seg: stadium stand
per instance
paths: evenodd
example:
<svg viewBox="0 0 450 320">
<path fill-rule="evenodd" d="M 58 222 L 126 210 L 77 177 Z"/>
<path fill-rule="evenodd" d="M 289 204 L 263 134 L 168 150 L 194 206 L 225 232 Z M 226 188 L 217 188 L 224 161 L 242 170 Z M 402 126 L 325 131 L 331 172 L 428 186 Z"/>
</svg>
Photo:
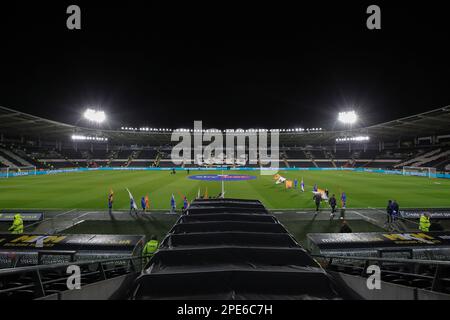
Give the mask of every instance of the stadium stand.
<svg viewBox="0 0 450 320">
<path fill-rule="evenodd" d="M 372 126 L 345 131 L 295 132 L 280 132 L 280 167 L 364 167 L 369 168 L 400 169 L 404 166 L 415 166 L 434 167 L 440 171 L 449 171 L 450 144 L 449 131 L 446 121 L 450 119 L 450 108 L 445 107 L 420 114 Z M 0 114 L 4 120 L 0 125 L 0 162 L 3 167 L 26 166 L 32 165 L 40 169 L 48 168 L 114 166 L 148 167 L 150 166 L 171 167 L 175 165 L 170 161 L 171 149 L 173 145 L 170 132 L 140 132 L 117 130 L 101 130 L 74 126 L 45 119 L 0 106 Z M 343 136 L 355 136 L 359 134 L 370 136 L 370 140 L 363 143 L 337 143 L 336 139 Z M 92 136 L 100 135 L 106 137 L 107 141 L 95 142 L 70 140 L 73 134 Z M 247 161 L 237 160 L 227 165 L 258 167 L 260 164 L 251 164 Z M 23 121 L 27 121 L 28 126 L 22 126 Z M 194 167 L 193 163 L 184 166 Z"/>
</svg>

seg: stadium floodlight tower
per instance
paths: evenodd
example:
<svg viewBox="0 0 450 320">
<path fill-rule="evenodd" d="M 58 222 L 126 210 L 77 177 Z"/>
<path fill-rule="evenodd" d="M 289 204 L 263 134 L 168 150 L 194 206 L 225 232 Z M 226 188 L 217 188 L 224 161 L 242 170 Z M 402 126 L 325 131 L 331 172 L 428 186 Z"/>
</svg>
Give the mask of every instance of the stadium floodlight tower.
<svg viewBox="0 0 450 320">
<path fill-rule="evenodd" d="M 358 117 L 355 111 L 347 111 L 345 112 L 340 112 L 338 115 L 338 120 L 344 124 L 351 126 L 357 122 Z"/>
<path fill-rule="evenodd" d="M 91 122 L 98 124 L 99 124 L 103 123 L 106 119 L 106 116 L 104 111 L 95 110 L 95 109 L 88 108 L 84 113 L 84 118 Z"/>
<path fill-rule="evenodd" d="M 357 121 L 358 117 L 355 111 L 351 111 L 339 112 L 338 117 L 338 121 L 339 121 L 345 125 L 350 132 L 352 129 L 353 123 L 354 125 Z M 348 145 L 349 149 L 349 153 L 351 150 L 351 144 L 350 140 Z"/>
</svg>

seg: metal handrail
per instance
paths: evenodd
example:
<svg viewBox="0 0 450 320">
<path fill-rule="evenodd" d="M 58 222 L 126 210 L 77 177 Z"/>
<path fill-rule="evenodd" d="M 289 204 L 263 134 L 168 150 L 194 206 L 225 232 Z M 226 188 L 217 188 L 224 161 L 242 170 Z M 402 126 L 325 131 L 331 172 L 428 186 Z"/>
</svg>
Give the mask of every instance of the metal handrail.
<svg viewBox="0 0 450 320">
<path fill-rule="evenodd" d="M 97 263 L 102 264 L 112 262 L 124 261 L 128 261 L 146 258 L 150 256 L 135 256 L 133 257 L 128 257 L 109 259 L 98 260 L 80 261 L 69 262 L 56 264 L 40 265 L 20 267 L 0 269 L 0 276 L 20 273 L 24 273 L 38 271 L 42 271 L 53 270 L 70 266 L 74 264 L 80 266 L 89 265 Z"/>
<path fill-rule="evenodd" d="M 342 259 L 358 261 L 364 261 L 364 267 L 358 267 L 354 266 L 354 268 L 362 269 L 361 276 L 369 265 L 369 261 L 400 263 L 411 264 L 414 268 L 418 265 L 431 265 L 436 267 L 435 269 L 434 276 L 430 277 L 425 277 L 429 280 L 433 280 L 431 286 L 429 290 L 434 291 L 439 291 L 443 289 L 443 281 L 449 282 L 450 278 L 444 278 L 443 276 L 442 267 L 450 267 L 450 261 L 434 260 L 409 259 L 393 258 L 367 257 L 344 256 L 333 255 L 311 255 L 315 258 L 329 259 L 329 265 L 333 264 L 333 259 Z M 420 278 L 426 278 L 420 274 L 412 274 L 403 272 L 387 271 L 388 273 L 392 274 L 392 273 L 401 275 L 414 276 Z"/>
<path fill-rule="evenodd" d="M 411 259 L 391 258 L 369 257 L 342 256 L 336 255 L 324 255 L 312 254 L 311 256 L 315 258 L 334 259 L 345 259 L 349 260 L 370 261 L 390 262 L 399 263 L 403 263 L 418 264 L 437 265 L 450 266 L 450 261 L 440 260 L 431 260 Z"/>
<path fill-rule="evenodd" d="M 94 275 L 99 275 L 100 278 L 93 282 L 105 280 L 113 277 L 107 277 L 106 273 L 108 272 L 122 270 L 130 270 L 130 272 L 138 272 L 140 268 L 133 262 L 136 260 L 143 260 L 153 255 L 144 255 L 139 256 L 118 258 L 98 260 L 82 261 L 78 262 L 74 261 L 73 262 L 45 265 L 40 265 L 14 268 L 0 269 L 0 277 L 8 276 L 18 274 L 33 274 L 33 279 L 29 284 L 21 285 L 14 287 L 0 290 L 0 293 L 4 294 L 5 293 L 18 291 L 26 289 L 33 289 L 35 292 L 35 297 L 42 297 L 46 295 L 45 285 L 59 282 L 60 281 L 65 281 L 69 275 L 65 276 L 61 276 L 55 279 L 51 279 L 43 280 L 41 276 L 42 271 L 60 270 L 72 265 L 78 265 L 79 267 L 93 265 L 98 265 L 100 269 L 93 271 L 89 271 L 81 274 L 81 277 L 85 278 Z M 127 266 L 120 266 L 117 268 L 112 268 L 104 267 L 105 264 L 117 262 L 123 262 L 127 262 Z"/>
</svg>

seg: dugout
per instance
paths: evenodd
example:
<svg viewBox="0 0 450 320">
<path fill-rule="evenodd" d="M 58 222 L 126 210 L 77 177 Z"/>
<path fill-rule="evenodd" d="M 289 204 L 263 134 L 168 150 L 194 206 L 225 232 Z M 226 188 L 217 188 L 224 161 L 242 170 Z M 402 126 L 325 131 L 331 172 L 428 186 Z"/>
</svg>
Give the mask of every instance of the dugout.
<svg viewBox="0 0 450 320">
<path fill-rule="evenodd" d="M 376 232 L 372 233 L 315 233 L 307 235 L 307 249 L 314 254 L 360 256 L 371 256 L 395 258 L 434 259 L 435 260 L 450 260 L 450 232 L 445 232 L 391 233 Z"/>
<path fill-rule="evenodd" d="M 49 264 L 62 263 L 72 261 L 80 261 L 121 258 L 141 255 L 145 239 L 143 235 L 97 235 L 93 234 L 75 235 L 67 235 L 63 234 L 57 235 L 23 234 L 18 235 L 14 234 L 0 234 L 0 268 L 6 268 L 16 266 L 25 266 L 41 264 Z"/>
</svg>

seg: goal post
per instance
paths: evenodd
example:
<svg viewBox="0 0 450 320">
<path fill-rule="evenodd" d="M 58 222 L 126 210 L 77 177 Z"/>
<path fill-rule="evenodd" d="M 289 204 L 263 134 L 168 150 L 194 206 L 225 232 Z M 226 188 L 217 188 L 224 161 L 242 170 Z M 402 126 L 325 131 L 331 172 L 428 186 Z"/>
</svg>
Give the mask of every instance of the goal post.
<svg viewBox="0 0 450 320">
<path fill-rule="evenodd" d="M 36 175 L 36 170 L 37 172 L 36 166 L 22 166 L 20 167 L 12 167 L 0 168 L 0 178 L 7 178 L 19 176 L 23 176 Z"/>
<path fill-rule="evenodd" d="M 431 178 L 436 178 L 436 168 L 430 167 L 420 167 L 408 166 L 404 166 L 402 169 L 402 174 L 406 176 L 419 176 Z"/>
</svg>

